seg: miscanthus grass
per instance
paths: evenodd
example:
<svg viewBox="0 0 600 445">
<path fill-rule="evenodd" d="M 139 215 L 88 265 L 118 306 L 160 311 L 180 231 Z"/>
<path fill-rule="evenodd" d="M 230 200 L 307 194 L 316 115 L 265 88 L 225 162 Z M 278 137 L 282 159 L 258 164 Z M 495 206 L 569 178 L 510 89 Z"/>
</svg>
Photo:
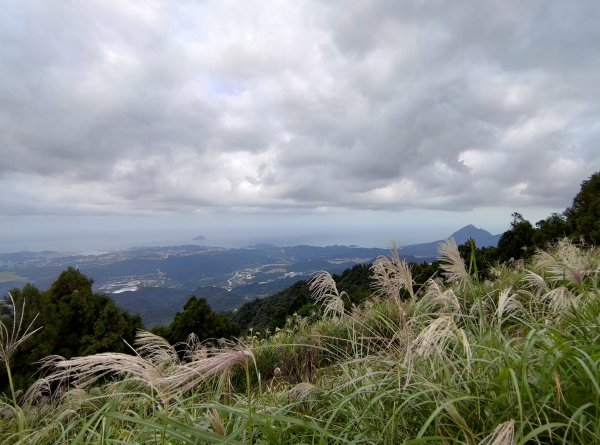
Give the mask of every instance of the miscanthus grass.
<svg viewBox="0 0 600 445">
<path fill-rule="evenodd" d="M 378 260 L 373 267 L 374 296 L 359 307 L 344 308 L 344 293 L 327 273 L 318 275 L 312 283 L 315 300 L 324 306 L 324 317 L 317 321 L 294 316 L 283 329 L 270 333 L 254 332 L 237 343 L 212 346 L 191 341 L 185 351 L 177 351 L 162 339 L 142 331 L 133 347 L 135 354 L 127 357 L 116 354 L 47 361 L 49 373 L 32 388 L 20 405 L 26 420 L 18 435 L 14 417 L 0 415 L 0 429 L 4 443 L 93 444 L 153 443 L 162 444 L 256 443 L 357 444 L 583 444 L 600 443 L 600 252 L 562 241 L 546 250 L 537 252 L 529 263 L 498 264 L 485 275 L 493 278 L 480 283 L 470 276 L 452 241 L 441 247 L 442 275 L 415 285 L 410 269 L 396 254 Z"/>
<path fill-rule="evenodd" d="M 29 323 L 25 322 L 25 315 L 26 303 L 23 299 L 20 309 L 9 292 L 8 293 L 11 311 L 10 316 L 0 316 L 0 360 L 4 365 L 4 371 L 6 372 L 12 403 L 8 403 L 4 398 L 0 398 L 0 411 L 4 417 L 8 417 L 14 420 L 13 425 L 15 432 L 13 439 L 13 443 L 23 443 L 25 424 L 25 416 L 23 411 L 17 401 L 17 395 L 12 376 L 11 365 L 11 361 L 21 345 L 38 332 L 43 327 L 35 327 L 35 323 L 37 318 L 37 313 Z"/>
</svg>

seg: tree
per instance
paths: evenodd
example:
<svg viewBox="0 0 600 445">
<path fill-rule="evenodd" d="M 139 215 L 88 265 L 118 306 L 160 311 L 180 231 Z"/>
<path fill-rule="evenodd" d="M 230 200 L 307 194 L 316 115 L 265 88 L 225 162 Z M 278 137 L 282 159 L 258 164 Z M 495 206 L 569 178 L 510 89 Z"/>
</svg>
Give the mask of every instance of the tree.
<svg viewBox="0 0 600 445">
<path fill-rule="evenodd" d="M 535 230 L 530 222 L 524 219 L 520 213 L 515 212 L 511 215 L 514 219 L 511 223 L 511 228 L 503 234 L 498 243 L 498 255 L 500 261 L 507 261 L 511 259 L 515 259 L 526 258 L 533 254 L 533 239 Z"/>
<path fill-rule="evenodd" d="M 548 244 L 556 242 L 557 240 L 568 236 L 571 232 L 569 225 L 564 215 L 554 213 L 547 218 L 536 223 L 536 228 L 533 239 L 535 246 L 539 248 L 545 248 Z"/>
<path fill-rule="evenodd" d="M 572 206 L 564 211 L 568 225 L 570 228 L 572 237 L 576 239 L 582 239 L 586 242 L 597 245 L 600 245 L 600 172 L 596 172 L 588 179 L 582 182 L 580 191 L 574 198 Z"/>
<path fill-rule="evenodd" d="M 273 330 L 277 327 L 283 327 L 288 317 L 295 313 L 305 316 L 310 314 L 311 310 L 316 310 L 306 281 L 299 281 L 274 295 L 245 303 L 232 314 L 233 321 L 240 327 L 243 332 L 250 328 L 262 330 L 267 329 Z"/>
<path fill-rule="evenodd" d="M 75 268 L 69 268 L 58 277 L 46 292 L 41 292 L 31 284 L 27 284 L 21 289 L 13 289 L 11 293 L 15 301 L 15 306 L 20 307 L 25 302 L 24 323 L 28 324 L 39 314 L 34 327 L 43 326 L 43 331 L 23 344 L 13 363 L 16 386 L 23 388 L 33 381 L 33 376 L 39 369 L 39 361 L 48 355 L 59 355 L 68 358 L 102 352 L 131 352 L 124 340 L 131 344 L 137 330 L 143 328 L 141 320 L 138 316 L 133 316 L 120 308 L 106 295 L 92 292 L 93 281 Z M 0 390 L 6 385 L 5 376 L 0 374 Z"/>
<path fill-rule="evenodd" d="M 182 311 L 177 313 L 171 325 L 165 330 L 160 330 L 172 344 L 185 341 L 189 334 L 193 333 L 197 335 L 200 340 L 224 338 L 230 338 L 239 334 L 239 329 L 237 325 L 223 315 L 213 312 L 205 299 L 192 296 L 186 303 Z"/>
<path fill-rule="evenodd" d="M 75 355 L 84 355 L 102 352 L 126 352 L 129 347 L 123 342 L 124 338 L 128 343 L 133 341 L 136 330 L 143 327 L 139 317 L 133 316 L 116 306 L 113 300 L 103 294 L 94 293 L 92 289 L 93 280 L 89 278 L 76 269 L 70 267 L 59 276 L 44 296 L 47 299 L 53 313 L 60 315 L 52 320 L 52 324 L 58 328 L 54 331 L 59 335 L 55 342 L 53 353 L 69 358 Z"/>
</svg>

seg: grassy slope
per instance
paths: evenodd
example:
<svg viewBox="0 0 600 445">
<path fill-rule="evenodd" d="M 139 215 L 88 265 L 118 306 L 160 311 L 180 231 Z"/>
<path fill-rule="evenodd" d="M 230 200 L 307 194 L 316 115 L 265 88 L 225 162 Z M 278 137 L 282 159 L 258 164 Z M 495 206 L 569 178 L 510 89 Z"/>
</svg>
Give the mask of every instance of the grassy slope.
<svg viewBox="0 0 600 445">
<path fill-rule="evenodd" d="M 83 363 L 65 362 L 79 369 L 80 377 L 97 370 L 121 371 L 116 380 L 55 393 L 50 401 L 42 391 L 34 404 L 16 406 L 6 400 L 0 416 L 0 438 L 11 445 L 21 439 L 30 443 L 150 443 L 173 444 L 212 443 L 397 443 L 600 443 L 600 251 L 579 249 L 565 242 L 548 252 L 539 253 L 527 266 L 498 266 L 488 274 L 495 280 L 482 283 L 473 280 L 450 248 L 445 264 L 450 282 L 430 282 L 411 299 L 399 299 L 402 289 L 412 285 L 403 263 L 391 260 L 380 262 L 377 277 L 380 293 L 336 318 L 311 322 L 299 316 L 290 318 L 286 326 L 267 338 L 255 335 L 223 350 L 205 350 L 191 344 L 189 357 L 181 363 L 159 339 L 147 338 L 137 345 L 140 356 L 126 367 L 117 356 L 84 359 Z M 325 304 L 334 307 L 340 296 L 335 288 L 326 289 Z M 73 368 L 59 367 L 57 378 L 66 377 Z"/>
</svg>

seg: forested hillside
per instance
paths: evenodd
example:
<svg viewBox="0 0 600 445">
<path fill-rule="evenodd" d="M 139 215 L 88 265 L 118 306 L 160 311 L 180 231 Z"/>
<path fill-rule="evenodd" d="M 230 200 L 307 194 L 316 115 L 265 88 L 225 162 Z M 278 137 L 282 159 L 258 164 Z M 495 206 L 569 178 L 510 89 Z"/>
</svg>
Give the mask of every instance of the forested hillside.
<svg viewBox="0 0 600 445">
<path fill-rule="evenodd" d="M 584 181 L 570 208 L 533 225 L 516 213 L 510 230 L 502 235 L 498 248 L 477 248 L 472 240 L 458 247 L 452 239 L 441 244 L 439 262 L 418 265 L 405 262 L 396 251 L 370 265 L 358 265 L 335 277 L 323 272 L 272 297 L 250 303 L 233 316 L 243 329 L 221 314 L 215 314 L 203 298 L 191 297 L 170 325 L 151 333 L 143 330 L 140 319 L 118 308 L 107 296 L 92 292 L 92 280 L 74 268 L 67 269 L 43 292 L 30 285 L 15 290 L 0 314 L 0 357 L 5 393 L 0 401 L 0 439 L 5 443 L 60 444 L 83 443 L 274 443 L 372 443 L 425 442 L 586 444 L 600 442 L 600 253 L 597 247 L 600 219 L 600 173 Z M 245 334 L 248 327 L 262 329 Z"/>
<path fill-rule="evenodd" d="M 257 330 L 273 330 L 284 326 L 288 317 L 294 314 L 307 317 L 320 314 L 320 309 L 311 296 L 307 281 L 299 281 L 292 286 L 270 297 L 255 300 L 245 304 L 231 314 L 231 318 L 240 328 L 244 332 L 250 328 Z M 339 275 L 332 275 L 338 288 L 346 292 L 347 297 L 344 301 L 345 308 L 350 310 L 353 305 L 359 305 L 371 296 L 374 291 L 374 284 L 371 274 L 371 264 L 355 265 Z M 435 262 L 431 264 L 415 263 L 411 264 L 415 278 L 415 289 L 422 285 L 426 280 L 436 275 L 439 263 Z"/>
<path fill-rule="evenodd" d="M 34 375 L 39 371 L 39 361 L 48 356 L 55 355 L 67 358 L 109 351 L 126 352 L 130 349 L 125 342 L 130 343 L 134 340 L 136 331 L 143 328 L 140 318 L 129 314 L 120 308 L 107 296 L 92 292 L 92 280 L 71 267 L 62 273 L 46 291 L 42 292 L 32 285 L 27 285 L 20 289 L 14 289 L 11 295 L 14 300 L 14 305 L 6 306 L 4 318 L 15 312 L 24 316 L 18 322 L 24 327 L 31 325 L 33 329 L 41 328 L 40 332 L 33 338 L 23 343 L 11 362 L 16 386 L 22 388 L 31 383 Z M 6 389 L 8 384 L 6 370 L 0 370 L 0 387 Z M 8 341 L 4 336 L 1 341 Z"/>
</svg>

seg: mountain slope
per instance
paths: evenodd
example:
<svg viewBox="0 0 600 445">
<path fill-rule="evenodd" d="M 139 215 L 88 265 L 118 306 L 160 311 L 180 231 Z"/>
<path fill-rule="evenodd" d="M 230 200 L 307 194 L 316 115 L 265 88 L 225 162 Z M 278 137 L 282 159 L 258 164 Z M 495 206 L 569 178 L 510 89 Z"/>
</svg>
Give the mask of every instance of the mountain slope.
<svg viewBox="0 0 600 445">
<path fill-rule="evenodd" d="M 477 247 L 481 247 L 496 246 L 501 236 L 502 235 L 493 235 L 489 232 L 471 225 L 467 225 L 450 235 L 448 238 L 453 238 L 458 245 L 465 243 L 470 238 L 474 239 Z M 399 249 L 402 257 L 413 256 L 420 258 L 436 258 L 438 254 L 437 250 L 438 245 L 445 240 L 439 240 L 431 242 L 404 246 Z"/>
</svg>

